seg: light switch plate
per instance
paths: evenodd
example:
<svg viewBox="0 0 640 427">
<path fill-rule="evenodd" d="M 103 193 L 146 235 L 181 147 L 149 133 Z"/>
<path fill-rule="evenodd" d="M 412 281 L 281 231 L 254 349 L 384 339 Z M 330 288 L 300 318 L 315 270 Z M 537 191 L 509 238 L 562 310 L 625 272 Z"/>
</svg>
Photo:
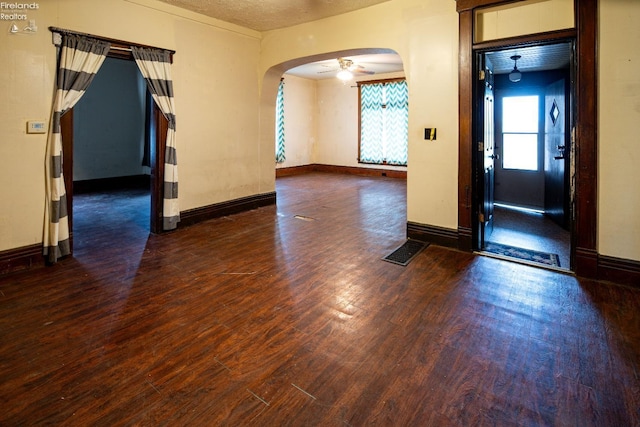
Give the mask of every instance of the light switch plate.
<svg viewBox="0 0 640 427">
<path fill-rule="evenodd" d="M 425 140 L 429 140 L 431 141 L 436 140 L 436 128 L 425 128 L 425 134 L 424 138 Z"/>
<path fill-rule="evenodd" d="M 27 133 L 32 134 L 43 134 L 47 132 L 46 123 L 43 121 L 28 121 L 27 124 Z"/>
</svg>

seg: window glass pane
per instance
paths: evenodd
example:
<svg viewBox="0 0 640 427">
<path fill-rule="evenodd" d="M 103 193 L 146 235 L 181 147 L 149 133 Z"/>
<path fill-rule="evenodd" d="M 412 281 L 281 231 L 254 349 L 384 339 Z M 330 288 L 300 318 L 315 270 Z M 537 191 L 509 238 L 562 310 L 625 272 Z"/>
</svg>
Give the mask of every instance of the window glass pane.
<svg viewBox="0 0 640 427">
<path fill-rule="evenodd" d="M 538 132 L 538 96 L 519 96 L 517 97 L 507 97 L 503 98 L 503 132 Z"/>
<path fill-rule="evenodd" d="M 406 80 L 398 82 L 378 83 L 363 83 L 359 86 L 361 102 L 360 117 L 360 162 L 378 164 L 407 165 L 408 117 L 408 93 Z"/>
<path fill-rule="evenodd" d="M 384 119 L 385 145 L 385 159 L 388 164 L 397 165 L 407 165 L 408 149 L 407 145 L 408 137 L 408 90 L 406 81 L 388 83 L 385 87 L 384 97 L 386 105 Z"/>
<path fill-rule="evenodd" d="M 361 120 L 360 161 L 368 163 L 383 163 L 384 159 L 383 117 L 383 111 L 382 107 L 383 101 L 383 84 L 364 84 L 360 86 L 361 94 Z"/>
<path fill-rule="evenodd" d="M 530 170 L 534 171 L 538 169 L 538 149 L 537 134 L 511 134 L 505 133 L 503 136 L 503 169 L 509 169 Z"/>
</svg>

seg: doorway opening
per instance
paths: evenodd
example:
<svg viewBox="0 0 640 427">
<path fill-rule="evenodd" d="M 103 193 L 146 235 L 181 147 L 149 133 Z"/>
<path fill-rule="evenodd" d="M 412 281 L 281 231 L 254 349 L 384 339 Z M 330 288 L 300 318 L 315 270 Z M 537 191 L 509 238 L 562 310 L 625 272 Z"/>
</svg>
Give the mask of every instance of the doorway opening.
<svg viewBox="0 0 640 427">
<path fill-rule="evenodd" d="M 571 135 L 572 149 L 570 155 L 572 168 L 570 172 L 572 189 L 570 213 L 571 251 L 571 270 L 582 277 L 598 278 L 597 223 L 597 135 L 598 123 L 597 56 L 598 2 L 583 0 L 575 0 L 574 11 L 574 26 L 547 32 L 537 33 L 487 41 L 475 41 L 475 13 L 482 8 L 510 3 L 505 0 L 469 0 L 456 3 L 459 16 L 459 122 L 458 222 L 457 245 L 459 249 L 470 252 L 479 250 L 478 236 L 481 230 L 478 224 L 480 194 L 479 178 L 483 178 L 478 167 L 478 142 L 482 140 L 478 133 L 478 121 L 482 122 L 482 117 L 478 116 L 477 93 L 484 83 L 478 79 L 479 67 L 476 53 L 565 42 L 573 43 L 571 75 Z"/>
<path fill-rule="evenodd" d="M 151 144 L 147 125 L 151 102 L 146 83 L 135 62 L 117 58 L 107 57 L 85 94 L 74 107 L 73 182 L 74 244 L 76 251 L 91 252 L 98 242 L 107 242 L 111 239 L 95 239 L 96 229 L 112 235 L 121 235 L 129 241 L 148 236 L 149 231 L 150 199 L 150 152 Z"/>
<path fill-rule="evenodd" d="M 60 123 L 64 161 L 63 168 L 65 182 L 70 238 L 70 246 L 72 256 L 74 248 L 74 192 L 80 195 L 93 188 L 108 187 L 133 187 L 133 194 L 111 194 L 113 205 L 124 207 L 120 214 L 130 219 L 127 223 L 143 230 L 144 234 L 163 232 L 164 155 L 168 128 L 168 121 L 151 97 L 145 84 L 143 89 L 135 82 L 136 90 L 143 93 L 144 101 L 137 102 L 138 108 L 143 110 L 141 118 L 135 119 L 129 116 L 123 119 L 113 121 L 107 124 L 107 128 L 121 128 L 127 123 L 134 126 L 144 137 L 144 154 L 147 158 L 148 164 L 139 175 L 108 178 L 104 176 L 93 179 L 82 179 L 88 176 L 76 171 L 74 158 L 76 154 L 75 143 L 80 121 L 84 122 L 86 118 L 76 116 L 77 105 L 61 116 Z M 126 67 L 136 67 L 137 78 L 142 79 L 130 51 L 130 46 L 135 44 L 111 40 L 112 48 L 105 61 L 114 61 L 121 64 L 126 63 Z M 91 217 L 98 218 L 102 214 L 86 201 L 84 208 L 90 216 L 85 220 L 86 230 L 95 230 L 87 234 L 88 239 L 93 240 L 97 237 L 93 233 L 97 228 Z M 109 165 L 105 162 L 99 166 L 85 163 L 84 167 L 90 169 L 95 168 L 103 172 L 107 169 L 127 170 L 133 166 L 124 166 L 117 160 Z M 90 135 L 91 145 L 96 149 L 92 136 L 101 131 L 89 125 L 87 131 Z M 95 159 L 103 157 L 103 153 L 88 153 L 80 155 Z M 95 77 L 106 77 L 109 81 L 109 72 L 100 69 Z M 140 144 L 124 144 L 128 149 L 141 150 Z M 110 138 L 106 144 L 110 147 L 99 147 L 98 150 L 107 149 L 114 145 L 114 141 Z M 119 87 L 120 83 L 116 78 L 116 82 L 106 82 L 113 87 Z M 112 108 L 122 109 L 122 100 L 118 100 L 118 104 Z M 98 96 L 97 104 L 103 104 L 103 98 Z M 135 202 L 130 205 L 122 205 L 123 202 Z M 148 215 L 139 215 L 139 211 L 148 213 Z M 94 80 L 86 92 L 91 91 Z M 102 114 L 94 114 L 94 119 Z M 134 163 L 139 155 L 134 155 Z M 139 225 L 145 221 L 147 226 Z M 97 107 L 93 105 L 90 109 Z"/>
<path fill-rule="evenodd" d="M 359 138 L 361 132 L 360 123 L 360 84 L 404 79 L 403 59 L 395 51 L 385 48 L 369 48 L 346 51 L 337 51 L 291 60 L 273 67 L 265 74 L 265 86 L 273 88 L 272 95 L 263 90 L 263 97 L 268 97 L 268 103 L 273 106 L 274 123 L 264 123 L 264 129 L 275 129 L 269 141 L 276 158 L 275 172 L 277 192 L 288 191 L 288 186 L 283 183 L 290 176 L 318 172 L 327 174 L 327 180 L 342 176 L 347 183 L 351 175 L 380 178 L 393 178 L 406 179 L 406 165 L 395 164 L 385 161 L 365 163 L 361 161 Z M 350 75 L 346 81 L 338 77 L 341 71 L 349 71 Z M 397 212 L 405 215 L 406 205 Z M 373 178 L 370 183 L 377 182 Z"/>
<path fill-rule="evenodd" d="M 394 81 L 399 82 L 405 78 L 402 58 L 395 51 L 385 48 L 368 48 L 343 51 L 337 51 L 291 60 L 274 67 L 266 74 L 265 85 L 268 77 L 274 84 L 276 72 L 279 85 L 272 102 L 275 114 L 275 128 L 276 176 L 283 176 L 299 169 L 317 168 L 366 173 L 381 176 L 390 169 L 406 174 L 406 161 L 393 163 L 386 158 L 378 158 L 378 151 L 383 152 L 383 142 L 375 141 L 376 158 L 363 160 L 360 151 L 359 139 L 361 131 L 359 118 L 360 85 L 364 83 L 377 83 Z M 382 97 L 385 89 L 379 89 L 371 97 L 373 102 Z M 398 98 L 406 92 L 398 90 Z M 381 135 L 384 129 L 380 128 L 377 134 Z M 398 123 L 396 127 L 401 128 L 403 123 Z"/>
<path fill-rule="evenodd" d="M 477 250 L 485 254 L 565 271 L 572 270 L 571 257 L 572 204 L 574 189 L 571 179 L 574 161 L 572 153 L 571 134 L 575 115 L 572 102 L 574 66 L 573 58 L 574 44 L 571 39 L 559 42 L 534 46 L 517 46 L 506 49 L 476 52 L 477 68 L 485 73 L 485 83 L 477 89 L 478 135 L 482 135 L 483 146 L 478 149 L 475 164 L 479 201 L 478 205 Z M 513 57 L 518 57 L 519 80 L 508 76 L 515 69 Z"/>
</svg>

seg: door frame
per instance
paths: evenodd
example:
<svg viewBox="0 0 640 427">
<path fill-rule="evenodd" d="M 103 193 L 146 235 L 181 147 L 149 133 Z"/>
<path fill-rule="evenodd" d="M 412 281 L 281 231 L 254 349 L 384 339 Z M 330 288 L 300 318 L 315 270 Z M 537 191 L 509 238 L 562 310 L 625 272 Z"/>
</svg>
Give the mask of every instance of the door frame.
<svg viewBox="0 0 640 427">
<path fill-rule="evenodd" d="M 150 232 L 156 234 L 163 233 L 163 205 L 166 139 L 168 128 L 168 121 L 154 101 L 149 120 L 145 122 L 145 128 L 151 133 L 150 162 Z M 60 120 L 63 156 L 63 172 L 66 195 L 69 226 L 69 236 L 71 255 L 73 255 L 73 167 L 74 159 L 73 152 L 74 130 L 74 109 L 72 108 L 61 116 Z M 111 39 L 104 39 L 110 41 L 115 49 L 110 50 L 106 57 L 133 60 L 129 46 L 146 46 L 118 41 Z"/>
<path fill-rule="evenodd" d="M 473 213 L 478 229 L 477 236 L 478 240 L 474 250 L 483 251 L 489 234 L 483 232 L 487 219 L 487 211 L 491 216 L 494 206 L 486 206 L 495 199 L 495 186 L 498 180 L 493 178 L 489 180 L 491 188 L 487 190 L 487 138 L 490 133 L 483 132 L 482 125 L 491 122 L 494 127 L 491 131 L 496 151 L 494 159 L 504 159 L 504 143 L 500 126 L 502 110 L 501 102 L 504 98 L 514 96 L 535 96 L 539 98 L 538 113 L 538 130 L 536 144 L 538 155 L 537 171 L 509 171 L 503 168 L 498 161 L 494 166 L 494 176 L 498 177 L 498 170 L 503 175 L 503 183 L 510 179 L 530 180 L 539 183 L 540 187 L 545 186 L 545 135 L 546 114 L 544 90 L 550 80 L 562 79 L 563 83 L 570 80 L 571 70 L 574 66 L 574 57 L 575 39 L 566 39 L 549 43 L 537 43 L 517 46 L 522 47 L 539 46 L 543 47 L 564 44 L 570 44 L 569 68 L 534 72 L 527 76 L 526 82 L 511 86 L 502 86 L 494 87 L 494 113 L 491 118 L 483 116 L 483 110 L 480 104 L 484 86 L 495 86 L 494 82 L 486 83 L 487 74 L 485 66 L 485 82 L 480 82 L 476 92 L 475 115 L 477 128 L 473 142 L 484 142 L 484 160 L 479 147 L 474 151 L 475 159 L 473 175 L 476 179 L 476 185 L 479 203 L 474 207 L 479 214 Z M 563 206 L 568 219 L 573 195 L 569 184 L 569 158 L 572 162 L 573 154 L 568 152 L 566 172 L 562 181 L 564 197 Z M 474 56 L 476 74 L 482 69 L 482 62 L 488 54 L 508 50 L 513 51 L 514 45 L 507 48 L 476 49 Z M 573 116 L 569 110 L 573 107 L 569 90 L 563 104 L 563 115 L 566 116 L 567 130 L 573 123 Z M 507 75 L 495 79 L 504 85 Z M 542 198 L 539 205 L 530 205 L 542 209 L 544 198 Z M 554 73 L 552 75 L 542 77 L 542 73 Z M 561 227 L 568 229 L 569 221 Z M 564 135 L 568 136 L 569 132 L 565 130 Z M 491 196 L 486 198 L 488 190 Z M 566 141 L 564 145 L 571 147 Z M 540 195 L 547 195 L 546 191 Z M 568 85 L 563 91 L 567 91 Z"/>
<path fill-rule="evenodd" d="M 575 92 L 573 113 L 575 129 L 575 184 L 571 231 L 572 238 L 571 251 L 571 265 L 573 271 L 582 276 L 595 278 L 597 274 L 597 137 L 597 21 L 598 17 L 597 2 L 590 0 L 574 0 L 575 28 L 479 43 L 473 42 L 475 9 L 512 3 L 514 0 L 457 0 L 457 10 L 459 14 L 459 171 L 458 194 L 458 245 L 460 250 L 471 251 L 476 250 L 477 228 L 474 207 L 478 205 L 477 178 L 474 167 L 474 147 L 476 122 L 474 102 L 478 84 L 475 73 L 475 52 L 484 49 L 495 49 L 576 39 L 576 55 L 575 59 L 576 75 L 572 85 L 581 89 Z"/>
</svg>

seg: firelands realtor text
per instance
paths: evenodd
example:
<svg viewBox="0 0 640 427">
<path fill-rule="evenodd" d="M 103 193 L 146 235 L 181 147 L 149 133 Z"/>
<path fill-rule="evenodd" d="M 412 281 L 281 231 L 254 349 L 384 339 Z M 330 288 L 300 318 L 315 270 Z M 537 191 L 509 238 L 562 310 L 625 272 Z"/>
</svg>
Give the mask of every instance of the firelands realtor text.
<svg viewBox="0 0 640 427">
<path fill-rule="evenodd" d="M 0 2 L 0 20 L 6 20 L 15 21 L 28 20 L 27 16 L 25 12 L 39 9 L 39 3 L 24 3 L 4 2 Z"/>
</svg>

